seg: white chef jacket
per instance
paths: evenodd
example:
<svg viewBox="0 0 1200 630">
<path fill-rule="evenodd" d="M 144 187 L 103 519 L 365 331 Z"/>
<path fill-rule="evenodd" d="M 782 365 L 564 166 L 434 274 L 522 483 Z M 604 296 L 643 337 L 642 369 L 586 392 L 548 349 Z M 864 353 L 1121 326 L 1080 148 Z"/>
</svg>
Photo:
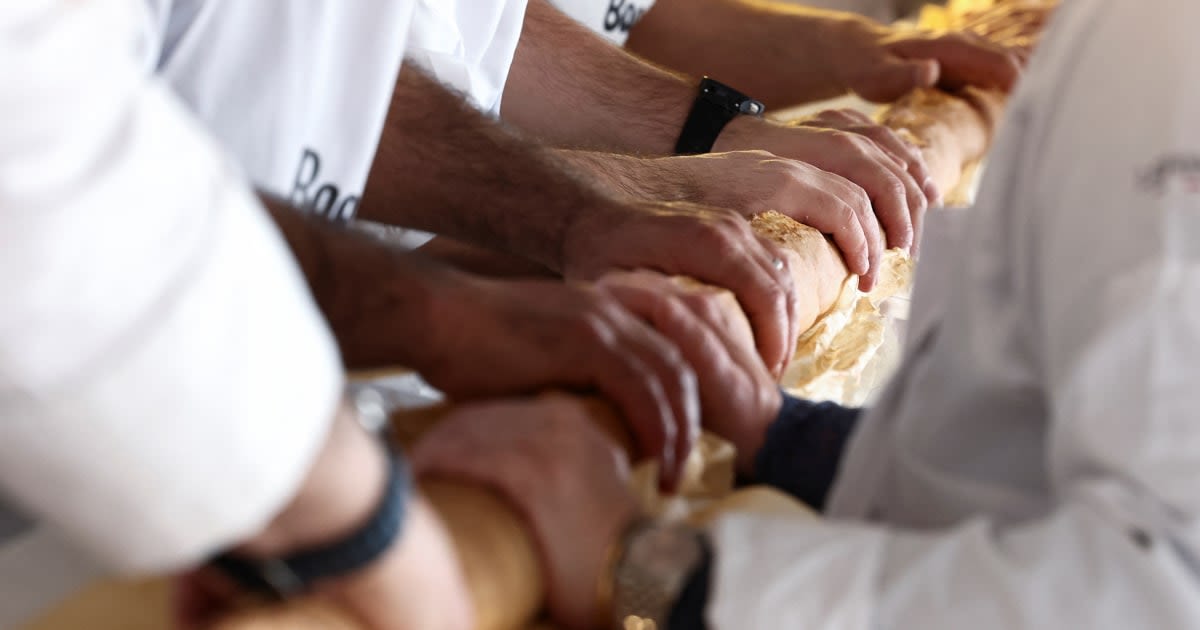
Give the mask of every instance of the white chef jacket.
<svg viewBox="0 0 1200 630">
<path fill-rule="evenodd" d="M 155 572 L 181 568 L 260 530 L 293 496 L 325 436 L 343 383 L 335 347 L 282 240 L 235 170 L 162 86 L 147 80 L 140 58 L 146 7 L 139 1 L 26 0 L 0 4 L 0 297 L 0 584 L 0 627 L 10 627 L 102 571 Z"/>
<path fill-rule="evenodd" d="M 333 219 L 350 219 L 355 213 L 373 161 L 402 60 L 413 9 L 418 0 L 390 0 L 366 3 L 332 0 L 144 0 L 154 16 L 158 42 L 148 52 L 155 68 L 221 143 L 231 151 L 256 186 Z"/>
<path fill-rule="evenodd" d="M 843 462 L 831 499 L 831 521 L 816 526 L 779 518 L 728 518 L 714 529 L 716 556 L 709 619 L 713 628 L 1056 630 L 1194 629 L 1200 627 L 1200 253 L 1200 67 L 1200 4 L 1159 0 L 1066 0 L 1018 92 L 992 157 L 976 210 L 968 215 L 934 214 L 918 275 L 906 359 L 878 405 L 865 416 Z"/>
</svg>

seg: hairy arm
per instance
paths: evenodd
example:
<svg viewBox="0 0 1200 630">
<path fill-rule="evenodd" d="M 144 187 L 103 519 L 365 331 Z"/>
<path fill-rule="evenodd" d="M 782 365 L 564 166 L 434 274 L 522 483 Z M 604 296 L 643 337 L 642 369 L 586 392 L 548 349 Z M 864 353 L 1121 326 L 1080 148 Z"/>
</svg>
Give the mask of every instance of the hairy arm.
<svg viewBox="0 0 1200 630">
<path fill-rule="evenodd" d="M 320 309 L 331 326 L 347 368 L 356 369 L 402 365 L 414 366 L 423 364 L 423 358 L 415 355 L 428 345 L 414 342 L 414 334 L 428 334 L 432 294 L 436 285 L 451 280 L 459 274 L 420 256 L 399 250 L 373 236 L 358 232 L 295 209 L 277 198 L 260 195 L 298 262 Z"/>
<path fill-rule="evenodd" d="M 551 145 L 663 155 L 671 153 L 695 95 L 695 84 L 689 79 L 669 72 L 620 50 L 552 7 L 546 0 L 532 0 L 528 7 L 525 24 L 505 90 L 502 111 L 502 119 Z"/>
<path fill-rule="evenodd" d="M 530 278 L 541 277 L 552 278 L 558 276 L 545 267 L 522 257 L 503 253 L 445 237 L 437 237 L 418 249 L 421 255 L 470 273 L 493 278 Z"/>
<path fill-rule="evenodd" d="M 528 258 L 555 271 L 562 271 L 564 234 L 576 212 L 610 203 L 600 192 L 562 168 L 552 153 L 511 133 L 468 106 L 465 101 L 419 71 L 406 65 L 401 71 L 358 216 L 364 219 L 425 230 L 477 245 Z"/>
<path fill-rule="evenodd" d="M 837 95 L 845 90 L 832 75 L 832 65 L 819 56 L 823 42 L 815 41 L 829 36 L 824 29 L 807 28 L 811 22 L 837 14 L 821 10 L 776 4 L 767 5 L 741 0 L 658 0 L 631 31 L 625 47 L 631 52 L 652 61 L 683 72 L 718 77 L 764 101 L 769 107 L 784 106 Z M 806 57 L 807 61 L 799 63 L 782 63 Z"/>
</svg>

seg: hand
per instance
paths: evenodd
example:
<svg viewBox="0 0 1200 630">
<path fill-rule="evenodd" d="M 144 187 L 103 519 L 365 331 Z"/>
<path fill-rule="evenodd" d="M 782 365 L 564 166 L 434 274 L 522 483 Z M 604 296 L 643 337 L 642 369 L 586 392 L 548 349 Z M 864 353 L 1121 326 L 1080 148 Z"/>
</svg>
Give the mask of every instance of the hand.
<svg viewBox="0 0 1200 630">
<path fill-rule="evenodd" d="M 994 43 L 1010 47 L 1024 60 L 1038 41 L 1057 3 L 1051 2 L 1038 6 L 1029 6 L 1002 4 L 989 9 L 966 14 L 962 28 Z"/>
<path fill-rule="evenodd" d="M 689 200 L 734 210 L 747 219 L 772 209 L 833 236 L 851 273 L 873 278 L 876 271 L 870 268 L 870 261 L 880 258 L 884 246 L 879 224 L 871 207 L 870 199 L 862 188 L 840 176 L 799 161 L 778 157 L 765 151 L 754 150 L 661 158 L 647 161 L 642 167 L 660 175 L 662 180 L 687 182 L 679 187 L 690 190 Z"/>
<path fill-rule="evenodd" d="M 889 148 L 899 150 L 894 144 L 877 142 L 871 136 L 885 137 L 887 133 L 876 130 L 876 125 L 863 125 L 857 128 L 858 133 L 805 125 L 782 125 L 750 117 L 739 117 L 728 124 L 718 139 L 716 147 L 718 151 L 753 148 L 764 149 L 776 155 L 802 161 L 841 176 L 863 188 L 871 201 L 875 216 L 886 233 L 888 247 L 910 250 L 914 241 L 914 220 L 919 223 L 930 202 L 938 199 L 939 193 L 919 152 L 907 148 L 900 156 L 889 153 Z M 877 272 L 882 250 L 870 253 L 869 268 Z M 876 280 L 873 272 L 862 278 L 862 290 L 869 290 Z"/>
<path fill-rule="evenodd" d="M 938 188 L 929 164 L 922 150 L 906 141 L 894 130 L 877 123 L 867 115 L 852 109 L 826 110 L 797 121 L 793 124 L 807 127 L 829 129 L 866 136 L 891 156 L 910 165 L 921 165 L 921 171 L 915 173 L 910 167 L 910 172 L 914 177 L 927 176 L 931 179 L 923 188 L 927 202 L 925 209 L 931 205 L 937 207 L 943 203 L 941 192 Z M 920 236 L 925 210 L 914 212 L 910 210 L 909 225 L 905 226 L 903 222 L 904 217 L 899 217 L 900 224 L 891 223 L 883 226 L 889 235 L 896 229 L 903 231 L 909 229 L 914 236 L 908 251 L 914 252 Z"/>
<path fill-rule="evenodd" d="M 1009 91 L 1020 75 L 1022 58 L 1016 51 L 969 32 L 939 34 L 892 29 L 856 15 L 827 20 L 821 38 L 824 55 L 819 58 L 830 60 L 832 77 L 844 88 L 874 102 L 890 102 L 917 88 L 938 87 L 956 89 L 968 85 Z"/>
<path fill-rule="evenodd" d="M 651 269 L 673 275 L 686 275 L 732 291 L 750 318 L 761 358 L 777 374 L 782 373 L 800 333 L 796 319 L 797 304 L 792 279 L 787 267 L 786 258 L 775 244 L 754 234 L 746 220 L 734 211 L 682 203 L 626 203 L 579 214 L 570 227 L 564 244 L 565 274 L 568 278 L 593 280 L 612 270 Z M 783 261 L 782 269 L 776 268 L 775 261 Z"/>
<path fill-rule="evenodd" d="M 420 497 L 414 497 L 408 508 L 402 536 L 378 561 L 360 572 L 319 585 L 316 593 L 330 599 L 367 628 L 375 630 L 467 630 L 474 627 L 472 605 L 448 535 L 433 511 Z M 172 586 L 172 612 L 175 626 L 181 630 L 198 630 L 211 627 L 225 617 L 236 612 L 239 604 L 245 604 L 244 594 L 224 575 L 211 568 L 201 568 L 177 577 Z M 315 600 L 300 606 L 317 604 Z M 299 617 L 305 609 L 295 611 Z"/>
<path fill-rule="evenodd" d="M 548 588 L 548 607 L 554 618 L 569 628 L 591 628 L 598 616 L 596 592 L 610 546 L 636 515 L 636 504 L 628 489 L 628 460 L 601 432 L 589 423 L 580 403 L 562 395 L 545 397 L 531 402 L 505 402 L 459 408 L 418 442 L 412 456 L 418 474 L 457 478 L 493 487 L 515 505 L 531 525 L 543 557 Z"/>
<path fill-rule="evenodd" d="M 459 399 L 476 399 L 562 387 L 597 391 L 614 402 L 626 418 L 642 453 L 660 460 L 664 487 L 673 488 L 686 457 L 698 435 L 699 403 L 694 374 L 675 346 L 621 306 L 613 297 L 593 288 L 547 281 L 501 282 L 458 276 L 434 289 L 428 338 L 418 341 L 428 352 L 411 364 L 434 386 Z"/>
<path fill-rule="evenodd" d="M 611 273 L 598 282 L 631 310 L 649 321 L 680 348 L 685 358 L 697 373 L 701 396 L 703 426 L 733 443 L 737 449 L 739 472 L 752 475 L 754 458 L 761 448 L 767 429 L 777 416 L 782 403 L 780 390 L 755 353 L 749 324 L 732 295 L 721 289 L 680 278 L 672 278 L 648 271 Z"/>
</svg>

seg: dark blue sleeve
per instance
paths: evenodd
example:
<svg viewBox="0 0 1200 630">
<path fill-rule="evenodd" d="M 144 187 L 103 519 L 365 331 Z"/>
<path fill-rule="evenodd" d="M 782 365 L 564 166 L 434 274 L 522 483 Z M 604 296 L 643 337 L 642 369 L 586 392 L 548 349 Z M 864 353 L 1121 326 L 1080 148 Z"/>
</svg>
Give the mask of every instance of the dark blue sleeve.
<svg viewBox="0 0 1200 630">
<path fill-rule="evenodd" d="M 817 510 L 823 509 L 839 465 L 845 447 L 859 419 L 861 409 L 844 407 L 830 402 L 815 403 L 785 394 L 782 407 L 777 418 L 769 428 L 762 448 L 756 457 L 754 482 L 769 485 L 784 491 Z"/>
</svg>

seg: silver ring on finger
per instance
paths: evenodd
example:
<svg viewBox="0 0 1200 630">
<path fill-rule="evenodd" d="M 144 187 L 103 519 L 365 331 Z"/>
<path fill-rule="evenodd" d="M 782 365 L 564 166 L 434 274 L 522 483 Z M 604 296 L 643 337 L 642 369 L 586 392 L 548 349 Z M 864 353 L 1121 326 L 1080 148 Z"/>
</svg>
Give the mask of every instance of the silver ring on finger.
<svg viewBox="0 0 1200 630">
<path fill-rule="evenodd" d="M 773 267 L 778 271 L 783 271 L 785 264 L 782 258 L 773 258 L 772 263 Z"/>
</svg>

